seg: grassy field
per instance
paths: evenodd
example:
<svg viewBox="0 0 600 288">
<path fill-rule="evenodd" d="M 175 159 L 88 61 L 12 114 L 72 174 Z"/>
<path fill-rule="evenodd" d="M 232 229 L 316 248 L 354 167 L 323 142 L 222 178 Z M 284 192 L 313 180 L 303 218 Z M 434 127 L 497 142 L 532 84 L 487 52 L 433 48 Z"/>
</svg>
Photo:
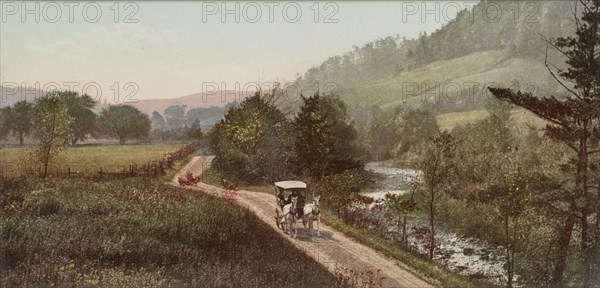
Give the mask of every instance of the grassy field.
<svg viewBox="0 0 600 288">
<path fill-rule="evenodd" d="M 68 179 L 52 178 L 43 182 L 32 179 L 0 179 L 0 287 L 29 286 L 44 286 L 77 287 L 81 286 L 128 287 L 268 287 L 335 286 L 335 277 L 323 267 L 295 248 L 248 210 L 222 199 L 166 184 L 171 173 L 159 178 L 135 177 L 117 180 L 92 181 L 78 178 Z M 80 170 L 101 167 L 116 169 L 131 163 L 143 163 L 162 158 L 164 153 L 177 151 L 182 145 L 147 145 L 103 146 L 68 148 L 64 158 Z M 2 160 L 10 159 L 18 164 L 27 154 L 27 148 L 8 148 L 1 151 Z"/>
<path fill-rule="evenodd" d="M 449 131 L 456 126 L 460 124 L 472 123 L 483 119 L 489 115 L 486 110 L 474 110 L 470 111 L 447 113 L 436 116 L 437 122 L 441 130 L 447 130 Z M 540 128 L 544 127 L 546 122 L 541 119 L 532 113 L 522 109 L 513 109 L 511 115 L 511 119 L 518 130 L 519 129 Z"/>
<path fill-rule="evenodd" d="M 425 103 L 440 103 L 448 111 L 464 111 L 438 115 L 438 123 L 444 129 L 449 129 L 460 123 L 471 122 L 482 118 L 487 115 L 484 108 L 488 99 L 493 97 L 486 88 L 492 86 L 508 87 L 519 90 L 530 92 L 537 96 L 560 96 L 566 93 L 550 75 L 543 63 L 544 58 L 517 58 L 506 51 L 502 50 L 473 53 L 462 57 L 449 60 L 437 61 L 393 77 L 351 87 L 341 87 L 338 93 L 341 99 L 345 101 L 351 110 L 356 110 L 358 115 L 374 106 L 378 106 L 384 109 L 390 109 L 396 106 L 411 108 L 417 108 Z M 537 125 L 539 121 L 529 114 L 519 111 L 514 113 L 513 118 L 519 126 L 525 126 L 532 122 Z"/>
<path fill-rule="evenodd" d="M 461 107 L 465 105 L 481 103 L 491 96 L 485 87 L 492 86 L 503 86 L 532 92 L 537 95 L 552 93 L 559 95 L 561 90 L 556 82 L 551 77 L 543 63 L 543 58 L 516 58 L 506 51 L 493 51 L 479 52 L 453 59 L 434 62 L 401 74 L 396 77 L 384 79 L 353 87 L 340 87 L 339 96 L 348 103 L 349 107 L 361 107 L 368 108 L 377 105 L 387 109 L 395 106 L 418 107 L 424 102 L 445 101 L 450 106 Z M 418 89 L 413 91 L 413 86 Z"/>
<path fill-rule="evenodd" d="M 60 157 L 61 166 L 54 165 L 53 169 L 65 169 L 69 166 L 72 171 L 97 171 L 101 166 L 104 171 L 118 171 L 130 164 L 144 164 L 150 161 L 162 159 L 165 153 L 174 152 L 180 149 L 183 144 L 157 144 L 155 145 L 119 145 L 97 146 L 68 147 Z M 17 176 L 35 168 L 34 161 L 28 160 L 33 148 L 10 147 L 0 149 L 0 167 L 3 174 L 11 176 Z"/>
<path fill-rule="evenodd" d="M 332 286 L 336 283 L 333 275 L 290 244 L 248 210 L 221 199 L 165 184 L 159 179 L 131 178 L 122 180 L 98 182 L 80 180 L 54 180 L 42 182 L 4 183 L 7 189 L 0 198 L 0 252 L 0 287 L 26 286 L 51 286 L 166 287 L 301 287 Z"/>
</svg>

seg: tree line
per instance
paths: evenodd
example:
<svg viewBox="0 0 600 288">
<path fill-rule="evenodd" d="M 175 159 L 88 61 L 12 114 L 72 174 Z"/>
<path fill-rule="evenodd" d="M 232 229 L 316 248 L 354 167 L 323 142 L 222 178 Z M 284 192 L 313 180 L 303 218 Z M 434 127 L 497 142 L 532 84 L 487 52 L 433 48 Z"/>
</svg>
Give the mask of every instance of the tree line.
<svg viewBox="0 0 600 288">
<path fill-rule="evenodd" d="M 96 103 L 90 96 L 71 91 L 51 91 L 42 97 L 36 98 L 33 103 L 23 101 L 17 102 L 14 106 L 10 106 L 0 109 L 0 140 L 5 140 L 9 137 L 17 137 L 21 146 L 24 142 L 25 137 L 31 137 L 36 144 L 32 154 L 41 164 L 42 174 L 44 178 L 48 176 L 50 165 L 67 145 L 75 145 L 79 141 L 83 141 L 91 137 L 103 137 L 117 139 L 121 145 L 132 139 L 144 140 L 148 138 L 150 134 L 151 122 L 148 116 L 132 106 L 123 104 L 117 105 L 110 105 L 104 109 L 97 115 L 92 111 Z M 203 134 L 197 121 L 190 129 L 186 129 L 186 139 L 200 140 Z"/>
<path fill-rule="evenodd" d="M 150 118 L 135 107 L 123 104 L 117 105 L 110 105 L 102 110 L 98 115 L 92 111 L 97 103 L 89 95 L 80 95 L 76 92 L 70 91 L 52 91 L 32 102 L 20 101 L 11 106 L 0 108 L 0 140 L 5 140 L 12 136 L 17 139 L 22 146 L 26 137 L 32 137 L 34 141 L 39 141 L 40 119 L 44 117 L 44 113 L 51 114 L 64 119 L 68 124 L 65 132 L 58 137 L 63 140 L 65 145 L 75 145 L 79 142 L 91 138 L 100 138 L 117 139 L 121 145 L 131 140 L 145 140 L 151 138 L 158 140 L 198 140 L 202 138 L 202 132 L 198 118 L 193 121 L 189 127 L 184 125 L 170 125 L 168 129 L 161 128 L 160 134 L 152 133 L 151 127 L 156 117 Z M 60 107 L 47 111 L 45 106 L 49 99 L 54 99 Z"/>
<path fill-rule="evenodd" d="M 173 105 L 166 108 L 162 114 L 155 110 L 150 117 L 151 123 L 151 131 L 150 136 L 153 140 L 166 141 L 177 141 L 195 139 L 200 139 L 202 136 L 202 128 L 207 129 L 211 127 L 220 120 L 228 109 L 237 105 L 235 101 L 222 107 L 218 107 L 214 106 L 206 108 L 199 107 L 197 108 L 191 108 L 186 105 Z"/>
</svg>

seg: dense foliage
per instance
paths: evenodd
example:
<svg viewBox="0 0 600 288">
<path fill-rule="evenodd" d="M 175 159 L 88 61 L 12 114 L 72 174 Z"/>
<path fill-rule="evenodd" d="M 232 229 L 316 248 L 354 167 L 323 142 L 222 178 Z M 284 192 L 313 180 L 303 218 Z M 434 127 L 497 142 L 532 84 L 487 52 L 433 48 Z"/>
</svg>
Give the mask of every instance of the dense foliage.
<svg viewBox="0 0 600 288">
<path fill-rule="evenodd" d="M 317 179 L 324 176 L 340 173 L 344 171 L 359 168 L 362 164 L 362 150 L 358 143 L 357 133 L 347 115 L 345 103 L 333 96 L 326 97 L 316 94 L 311 97 L 303 97 L 303 102 L 299 112 L 296 116 L 293 123 L 294 129 L 294 155 L 293 162 L 298 173 L 305 173 Z"/>
<path fill-rule="evenodd" d="M 67 112 L 73 121 L 71 122 L 70 133 L 70 138 L 69 140 L 70 144 L 74 145 L 79 141 L 86 140 L 89 135 L 93 134 L 96 130 L 96 114 L 91 110 L 96 104 L 95 100 L 87 95 L 80 95 L 76 92 L 68 91 L 58 92 L 58 96 L 67 107 Z"/>
<path fill-rule="evenodd" d="M 223 107 L 191 108 L 186 105 L 177 105 L 169 106 L 162 114 L 155 110 L 150 117 L 151 121 L 151 130 L 150 137 L 156 141 L 189 141 L 187 140 L 197 141 L 202 138 L 202 130 L 208 131 L 223 118 L 226 112 L 231 108 L 237 106 L 237 102 L 232 102 Z"/>
<path fill-rule="evenodd" d="M 6 121 L 3 128 L 5 135 L 13 134 L 17 136 L 21 145 L 24 143 L 24 137 L 28 135 L 32 131 L 34 112 L 34 104 L 23 101 L 18 101 L 14 106 L 10 107 L 6 107 L 2 109 L 5 120 Z"/>
<path fill-rule="evenodd" d="M 98 123 L 101 133 L 107 136 L 116 138 L 119 140 L 119 144 L 125 144 L 128 139 L 144 139 L 148 137 L 151 123 L 147 115 L 143 113 L 133 106 L 120 104 L 122 105 L 112 105 L 107 108 L 103 109 L 98 118 Z"/>
<path fill-rule="evenodd" d="M 288 163 L 290 157 L 292 133 L 290 122 L 281 111 L 271 103 L 270 95 L 262 96 L 258 93 L 240 103 L 239 107 L 231 108 L 220 122 L 214 126 L 208 136 L 209 143 L 216 156 L 214 167 L 220 170 L 228 178 L 254 183 L 285 178 L 288 173 Z"/>
<path fill-rule="evenodd" d="M 549 73 L 568 91 L 566 96 L 559 98 L 553 96 L 537 97 L 528 92 L 515 91 L 509 88 L 489 88 L 493 95 L 498 98 L 522 107 L 534 113 L 548 122 L 545 130 L 548 137 L 569 147 L 577 155 L 573 160 L 573 168 L 566 184 L 571 184 L 554 204 L 563 215 L 564 226 L 556 230 L 559 235 L 558 257 L 552 281 L 554 285 L 563 285 L 563 279 L 568 263 L 569 246 L 576 224 L 580 230 L 580 247 L 584 260 L 584 287 L 590 287 L 597 279 L 600 263 L 600 212 L 600 190 L 592 192 L 590 182 L 596 180 L 590 173 L 592 160 L 598 152 L 598 144 L 600 140 L 600 68 L 600 0 L 582 1 L 583 11 L 580 19 L 576 19 L 577 28 L 574 36 L 561 37 L 551 44 L 565 56 L 568 69 L 555 72 L 549 68 Z M 595 215 L 593 222 L 588 218 Z"/>
<path fill-rule="evenodd" d="M 317 94 L 311 97 L 304 98 L 300 112 L 291 120 L 282 113 L 274 103 L 277 100 L 275 94 L 261 95 L 257 94 L 242 101 L 238 107 L 231 108 L 220 123 L 215 126 L 208 135 L 210 146 L 216 155 L 214 167 L 219 170 L 221 175 L 232 180 L 250 183 L 266 183 L 293 177 L 306 176 L 317 179 L 326 176 L 361 167 L 363 150 L 359 147 L 356 130 L 349 121 L 343 102 L 333 96 L 322 97 Z"/>
</svg>

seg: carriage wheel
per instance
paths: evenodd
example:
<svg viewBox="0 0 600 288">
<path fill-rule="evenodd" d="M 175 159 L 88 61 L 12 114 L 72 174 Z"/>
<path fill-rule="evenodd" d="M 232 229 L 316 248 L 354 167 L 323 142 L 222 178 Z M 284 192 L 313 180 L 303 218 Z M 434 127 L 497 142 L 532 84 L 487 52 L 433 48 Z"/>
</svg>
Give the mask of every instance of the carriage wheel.
<svg viewBox="0 0 600 288">
<path fill-rule="evenodd" d="M 279 211 L 277 208 L 275 209 L 276 215 L 275 219 L 276 223 L 278 229 L 282 229 L 282 227 L 280 227 L 279 218 L 280 220 Z"/>
</svg>

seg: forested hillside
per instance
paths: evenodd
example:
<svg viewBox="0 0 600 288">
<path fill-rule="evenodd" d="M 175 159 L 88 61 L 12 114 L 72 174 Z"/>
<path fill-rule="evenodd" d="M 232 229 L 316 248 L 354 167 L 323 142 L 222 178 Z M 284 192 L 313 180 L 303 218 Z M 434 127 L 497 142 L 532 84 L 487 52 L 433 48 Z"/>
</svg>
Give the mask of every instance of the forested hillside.
<svg viewBox="0 0 600 288">
<path fill-rule="evenodd" d="M 453 20 L 430 35 L 423 33 L 416 39 L 407 39 L 401 36 L 392 36 L 367 43 L 344 54 L 331 57 L 318 66 L 312 68 L 296 81 L 305 95 L 317 90 L 337 93 L 347 103 L 356 121 L 364 120 L 361 115 L 375 106 L 387 108 L 403 104 L 413 107 L 423 101 L 408 98 L 424 95 L 435 102 L 436 114 L 477 109 L 482 108 L 481 98 L 486 84 L 496 82 L 502 85 L 514 85 L 544 93 L 556 93 L 558 88 L 545 67 L 546 40 L 573 33 L 575 27 L 571 11 L 578 13 L 570 1 L 536 1 L 519 3 L 514 1 L 483 1 L 470 10 L 464 10 Z M 561 67 L 565 61 L 556 50 L 548 49 L 548 66 Z M 450 97 L 453 101 L 439 101 Z M 524 76 L 528 76 L 527 82 L 523 82 Z M 478 86 L 470 92 L 472 86 Z"/>
</svg>

